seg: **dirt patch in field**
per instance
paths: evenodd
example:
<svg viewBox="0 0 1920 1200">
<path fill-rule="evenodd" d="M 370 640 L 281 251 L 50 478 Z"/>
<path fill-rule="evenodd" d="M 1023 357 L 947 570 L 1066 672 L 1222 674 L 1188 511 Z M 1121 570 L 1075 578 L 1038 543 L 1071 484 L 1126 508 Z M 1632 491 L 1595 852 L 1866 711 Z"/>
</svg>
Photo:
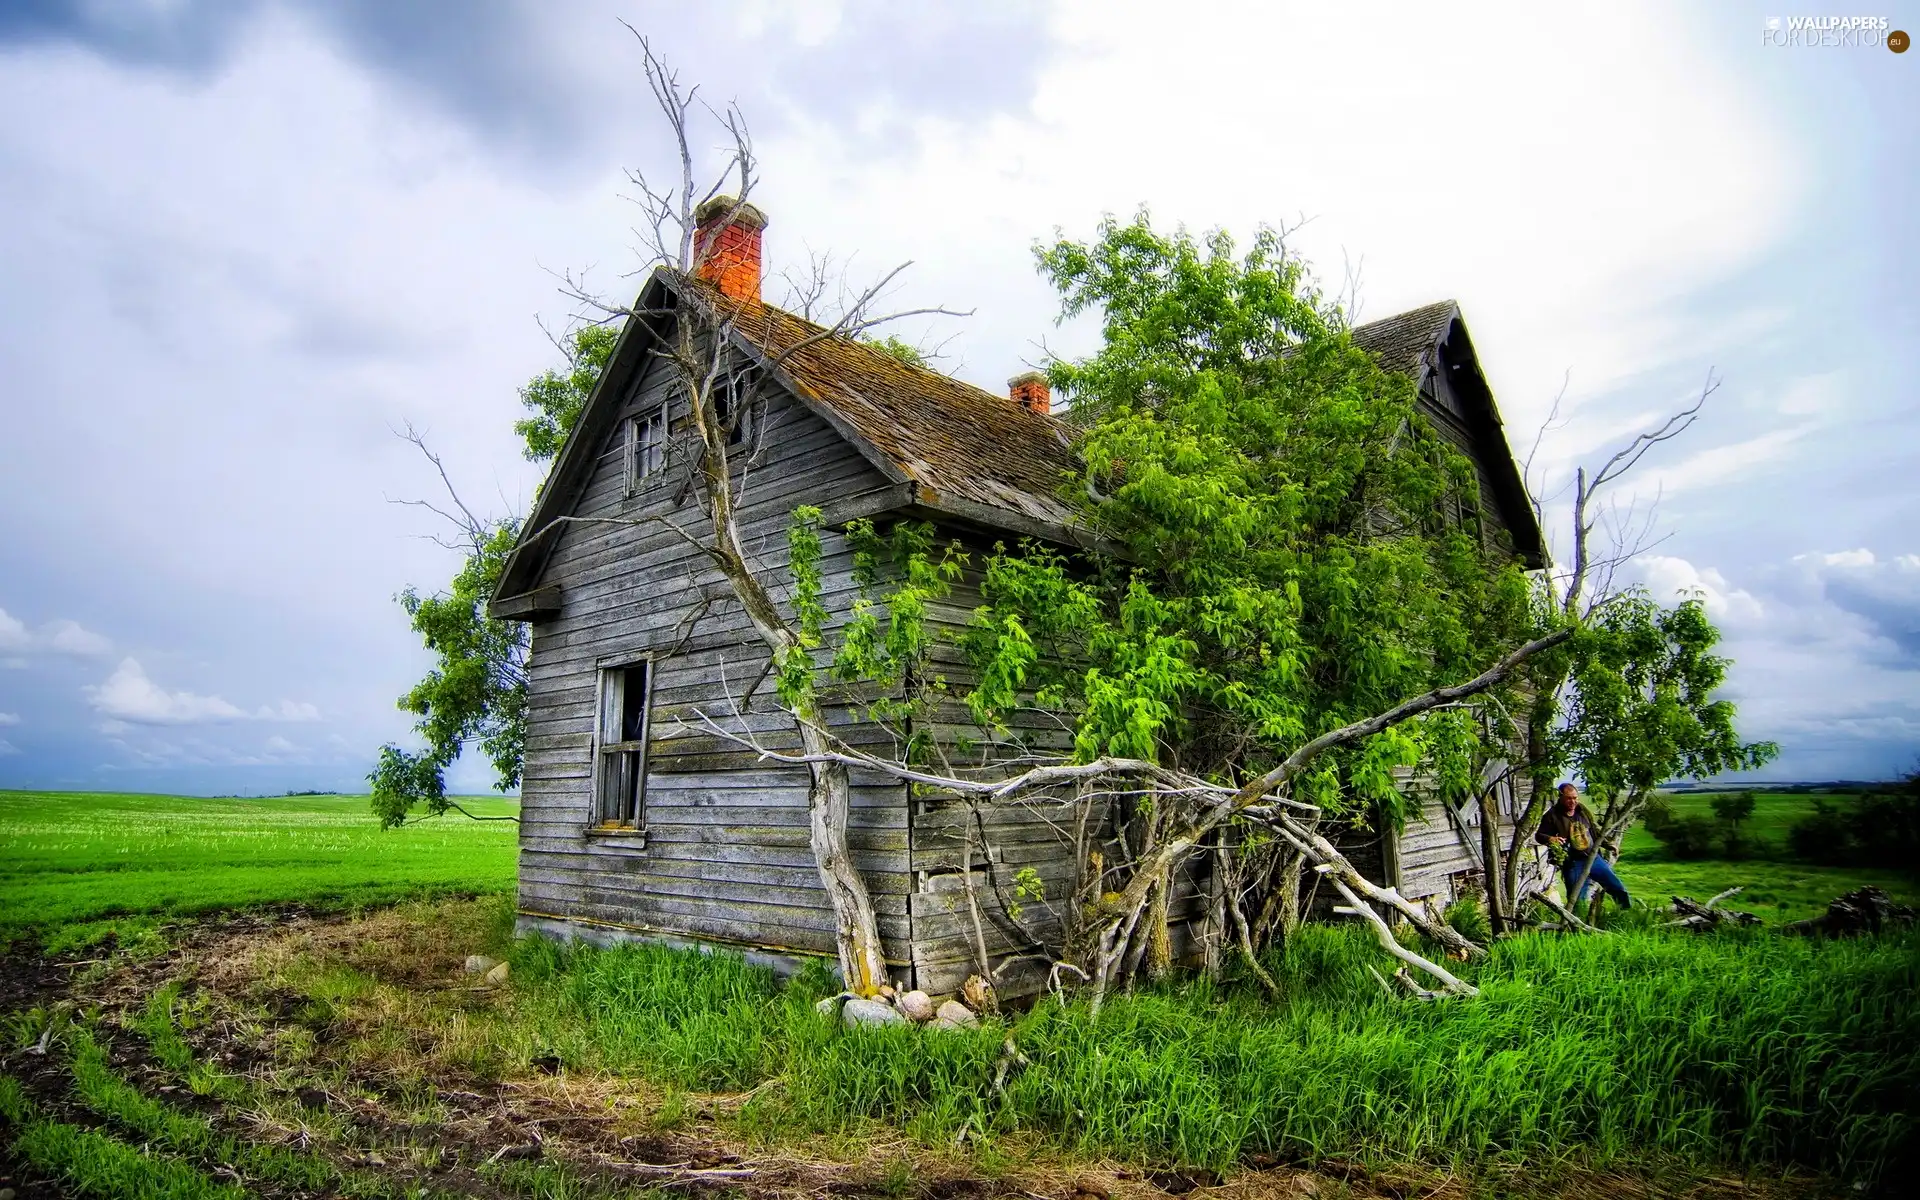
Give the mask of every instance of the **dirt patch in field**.
<svg viewBox="0 0 1920 1200">
<path fill-rule="evenodd" d="M 508 1198 L 539 1193 L 541 1172 L 563 1171 L 578 1195 L 615 1194 L 641 1188 L 761 1199 L 838 1196 L 887 1200 L 1164 1200 L 1284 1200 L 1334 1197 L 1459 1200 L 1482 1196 L 1672 1196 L 1725 1200 L 1834 1194 L 1824 1182 L 1800 1177 L 1773 1180 L 1595 1174 L 1567 1169 L 1482 1171 L 1470 1178 L 1439 1169 L 1262 1163 L 1230 1174 L 1073 1158 L 1039 1146 L 1003 1145 L 991 1171 L 959 1151 L 943 1152 L 878 1128 L 861 1137 L 768 1137 L 748 1133 L 730 1119 L 753 1095 L 672 1095 L 635 1080 L 554 1070 L 495 1079 L 457 1068 L 432 1052 L 441 1029 L 378 1029 L 395 1047 L 385 1057 L 346 1052 L 369 1035 L 368 1017 L 343 1015 L 273 981 L 291 962 L 330 962 L 412 995 L 441 994 L 449 1020 L 499 1001 L 461 969 L 467 952 L 483 944 L 491 918 L 478 905 L 321 915 L 294 907 L 175 923 L 167 929 L 168 950 L 142 959 L 73 955 L 64 963 L 17 951 L 0 960 L 0 1010 L 98 1010 L 96 1027 L 116 1070 L 146 1093 L 207 1117 L 232 1134 L 321 1156 L 339 1169 L 445 1194 Z M 198 1059 L 251 1089 L 242 1104 L 187 1089 L 128 1028 L 150 997 L 174 983 L 199 1015 L 180 1030 Z M 49 1111 L 84 1122 L 93 1119 L 69 1099 L 58 1053 L 32 1057 L 10 1048 L 4 1064 Z M 0 1184 L 27 1200 L 66 1194 L 0 1152 Z M 292 1198 L 304 1193 L 265 1187 L 261 1194 Z"/>
</svg>

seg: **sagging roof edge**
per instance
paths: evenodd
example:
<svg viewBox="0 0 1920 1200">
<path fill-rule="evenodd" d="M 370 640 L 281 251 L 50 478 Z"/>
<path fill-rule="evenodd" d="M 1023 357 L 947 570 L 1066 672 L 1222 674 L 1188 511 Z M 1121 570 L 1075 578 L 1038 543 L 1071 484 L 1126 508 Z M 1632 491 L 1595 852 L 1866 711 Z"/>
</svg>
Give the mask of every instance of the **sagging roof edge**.
<svg viewBox="0 0 1920 1200">
<path fill-rule="evenodd" d="M 1515 542 L 1514 548 L 1530 569 L 1539 570 L 1548 566 L 1544 535 L 1508 438 L 1490 385 L 1486 378 L 1464 318 L 1455 303 L 1450 319 L 1445 323 L 1424 361 L 1423 371 L 1433 371 L 1444 346 L 1458 333 L 1484 428 L 1475 432 L 1485 445 L 1481 456 L 1501 493 L 1497 498 Z M 1425 378 L 1416 380 L 1417 386 L 1425 384 Z"/>
</svg>

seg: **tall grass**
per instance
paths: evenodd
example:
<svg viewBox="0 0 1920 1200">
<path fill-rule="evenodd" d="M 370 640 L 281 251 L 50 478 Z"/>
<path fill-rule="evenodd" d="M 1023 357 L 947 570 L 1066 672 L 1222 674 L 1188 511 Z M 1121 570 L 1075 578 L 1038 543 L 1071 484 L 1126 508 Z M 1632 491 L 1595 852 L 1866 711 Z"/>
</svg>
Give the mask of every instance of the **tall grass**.
<svg viewBox="0 0 1920 1200">
<path fill-rule="evenodd" d="M 1386 1000 L 1365 970 L 1379 951 L 1357 930 L 1309 926 L 1272 965 L 1286 993 L 1280 1004 L 1201 982 L 1115 999 L 1096 1022 L 1083 1005 L 1048 1002 L 1016 1021 L 1016 1041 L 1031 1061 L 999 1096 L 991 1087 L 1002 1031 L 935 1033 L 897 1027 L 844 1031 L 811 1010 L 824 976 L 784 986 L 736 957 L 635 946 L 597 952 L 529 941 L 517 951 L 521 1025 L 542 1028 L 550 1050 L 579 1065 L 640 1072 L 688 1087 L 736 1088 L 781 1075 L 780 1119 L 826 1129 L 867 1117 L 894 1121 L 928 1137 L 1024 1130 L 1099 1152 L 1141 1153 L 1221 1168 L 1257 1152 L 1299 1159 L 1354 1155 L 1477 1162 L 1577 1155 L 1599 1165 L 1658 1151 L 1706 1164 L 1801 1165 L 1868 1182 L 1920 1166 L 1920 935 L 1846 942 L 1628 931 L 1601 938 L 1524 938 L 1498 945 L 1489 961 L 1464 969 L 1482 989 L 1478 1000 L 1421 1004 Z"/>
</svg>

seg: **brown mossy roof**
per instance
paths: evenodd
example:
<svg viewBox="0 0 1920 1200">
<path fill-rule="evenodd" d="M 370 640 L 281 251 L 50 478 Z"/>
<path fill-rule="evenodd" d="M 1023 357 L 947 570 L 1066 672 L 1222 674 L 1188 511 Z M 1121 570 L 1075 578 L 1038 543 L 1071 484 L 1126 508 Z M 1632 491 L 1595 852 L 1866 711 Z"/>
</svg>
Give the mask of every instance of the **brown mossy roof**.
<svg viewBox="0 0 1920 1200">
<path fill-rule="evenodd" d="M 739 336 L 774 363 L 804 399 L 829 412 L 919 488 L 924 500 L 953 498 L 1012 512 L 1052 525 L 1066 525 L 1073 512 L 1056 494 L 1076 465 L 1064 422 L 1032 412 L 1020 403 L 931 370 L 915 366 L 855 338 L 826 334 L 826 328 L 768 304 L 725 300 L 710 288 L 695 284 L 703 300 L 728 319 Z"/>
<path fill-rule="evenodd" d="M 1384 370 L 1408 375 L 1419 383 L 1424 358 L 1439 342 L 1458 313 L 1458 305 L 1448 299 L 1355 327 L 1349 332 L 1353 344 L 1373 354 Z"/>
</svg>

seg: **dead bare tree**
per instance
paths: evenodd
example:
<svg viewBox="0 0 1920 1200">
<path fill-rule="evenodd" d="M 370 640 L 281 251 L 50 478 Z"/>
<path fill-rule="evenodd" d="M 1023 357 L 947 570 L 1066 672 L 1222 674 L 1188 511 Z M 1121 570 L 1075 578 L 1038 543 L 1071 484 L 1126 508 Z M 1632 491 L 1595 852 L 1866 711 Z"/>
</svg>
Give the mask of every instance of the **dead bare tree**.
<svg viewBox="0 0 1920 1200">
<path fill-rule="evenodd" d="M 1571 477 L 1571 555 L 1565 570 L 1548 569 L 1541 577 L 1546 603 L 1568 624 L 1589 620 L 1619 593 L 1615 583 L 1617 570 L 1664 540 L 1654 536 L 1659 497 L 1644 505 L 1633 495 L 1622 509 L 1616 492 L 1652 449 L 1677 438 L 1693 426 L 1721 383 L 1710 368 L 1697 396 L 1659 423 L 1634 435 L 1596 468 L 1577 466 Z M 1521 864 L 1538 862 L 1531 846 L 1554 782 L 1549 759 L 1548 735 L 1561 712 L 1568 676 L 1562 671 L 1534 681 L 1528 721 L 1527 759 L 1513 769 L 1530 777 L 1533 786 L 1527 805 L 1517 816 L 1501 873 L 1488 861 L 1489 903 L 1498 911 L 1513 914 L 1531 893 L 1543 892 L 1539 877 L 1523 881 Z M 1564 382 L 1537 434 L 1524 466 L 1525 481 L 1538 522 L 1547 526 L 1547 505 L 1557 493 L 1547 493 L 1545 480 L 1535 475 L 1534 464 L 1544 438 L 1566 426 L 1561 414 L 1566 388 Z M 1645 795 L 1617 798 L 1602 819 L 1601 845 L 1614 847 L 1645 803 Z M 1608 541 L 1604 549 L 1596 546 L 1596 532 Z"/>
<path fill-rule="evenodd" d="M 643 222 L 634 230 L 646 269 L 669 271 L 676 281 L 663 308 L 648 310 L 606 300 L 573 274 L 561 275 L 561 292 L 577 305 L 580 319 L 597 323 L 624 321 L 648 338 L 650 352 L 670 369 L 689 418 L 687 490 L 699 505 L 703 519 L 685 524 L 662 516 L 631 522 L 664 526 L 694 548 L 721 574 L 770 656 L 773 671 L 808 649 L 802 622 L 779 604 L 767 573 L 742 540 L 738 516 L 759 446 L 767 434 L 765 384 L 795 356 L 829 339 L 857 337 L 882 324 L 915 315 L 967 315 L 939 307 L 881 312 L 879 304 L 909 263 L 897 265 L 867 287 L 830 287 L 831 257 L 814 256 L 808 276 L 794 285 L 816 327 L 779 345 L 765 334 L 774 319 L 754 295 L 731 294 L 724 277 L 727 235 L 744 222 L 756 228 L 765 221 L 750 202 L 758 181 L 757 162 L 747 123 L 737 106 L 712 107 L 659 56 L 647 37 L 628 25 L 638 41 L 651 94 L 672 136 L 676 169 L 663 183 L 639 169 L 627 173 Z M 820 697 L 808 686 L 787 703 L 809 774 L 810 846 L 833 914 L 843 980 L 850 991 L 869 996 L 888 980 L 874 906 L 847 846 L 851 788 L 848 763 L 838 758 Z M 701 173 L 693 129 L 703 114 L 717 127 L 726 143 L 718 166 Z M 755 436 L 743 447 L 736 437 L 743 421 Z M 619 519 L 563 517 L 562 521 L 628 522 Z M 760 349 L 751 358 L 736 349 L 743 341 Z"/>
<path fill-rule="evenodd" d="M 1088 980 L 1095 1010 L 1112 990 L 1166 962 L 1164 909 L 1176 874 L 1192 857 L 1218 852 L 1218 835 L 1234 827 L 1267 830 L 1294 851 L 1348 903 L 1342 907 L 1374 927 L 1388 952 L 1439 985 L 1437 994 L 1408 984 L 1418 994 L 1474 995 L 1474 989 L 1439 964 L 1400 944 L 1388 928 L 1387 916 L 1405 920 L 1448 953 L 1462 958 L 1479 957 L 1485 951 L 1447 925 L 1437 914 L 1368 879 L 1318 828 L 1320 808 L 1291 795 L 1291 785 L 1321 756 L 1438 709 L 1469 701 L 1506 682 L 1526 661 L 1567 641 L 1572 629 L 1561 629 L 1521 645 L 1473 679 L 1429 691 L 1373 716 L 1324 733 L 1295 749 L 1272 769 L 1236 788 L 1146 760 L 1104 757 L 1083 764 L 1059 760 L 1009 773 L 1005 764 L 961 772 L 929 770 L 846 746 L 822 728 L 824 750 L 809 742 L 797 753 L 773 748 L 702 713 L 696 718 L 700 730 L 751 750 L 769 762 L 873 771 L 943 792 L 993 804 L 1045 803 L 1050 791 L 1073 786 L 1075 803 L 1126 796 L 1150 799 L 1153 817 L 1140 844 L 1132 848 L 1122 885 L 1108 890 L 1100 884 L 1108 865 L 1095 861 L 1093 887 L 1076 886 L 1072 908 L 1078 910 L 1059 962 Z M 1248 960 L 1256 958 L 1243 911 L 1230 891 L 1237 940 Z"/>
</svg>

